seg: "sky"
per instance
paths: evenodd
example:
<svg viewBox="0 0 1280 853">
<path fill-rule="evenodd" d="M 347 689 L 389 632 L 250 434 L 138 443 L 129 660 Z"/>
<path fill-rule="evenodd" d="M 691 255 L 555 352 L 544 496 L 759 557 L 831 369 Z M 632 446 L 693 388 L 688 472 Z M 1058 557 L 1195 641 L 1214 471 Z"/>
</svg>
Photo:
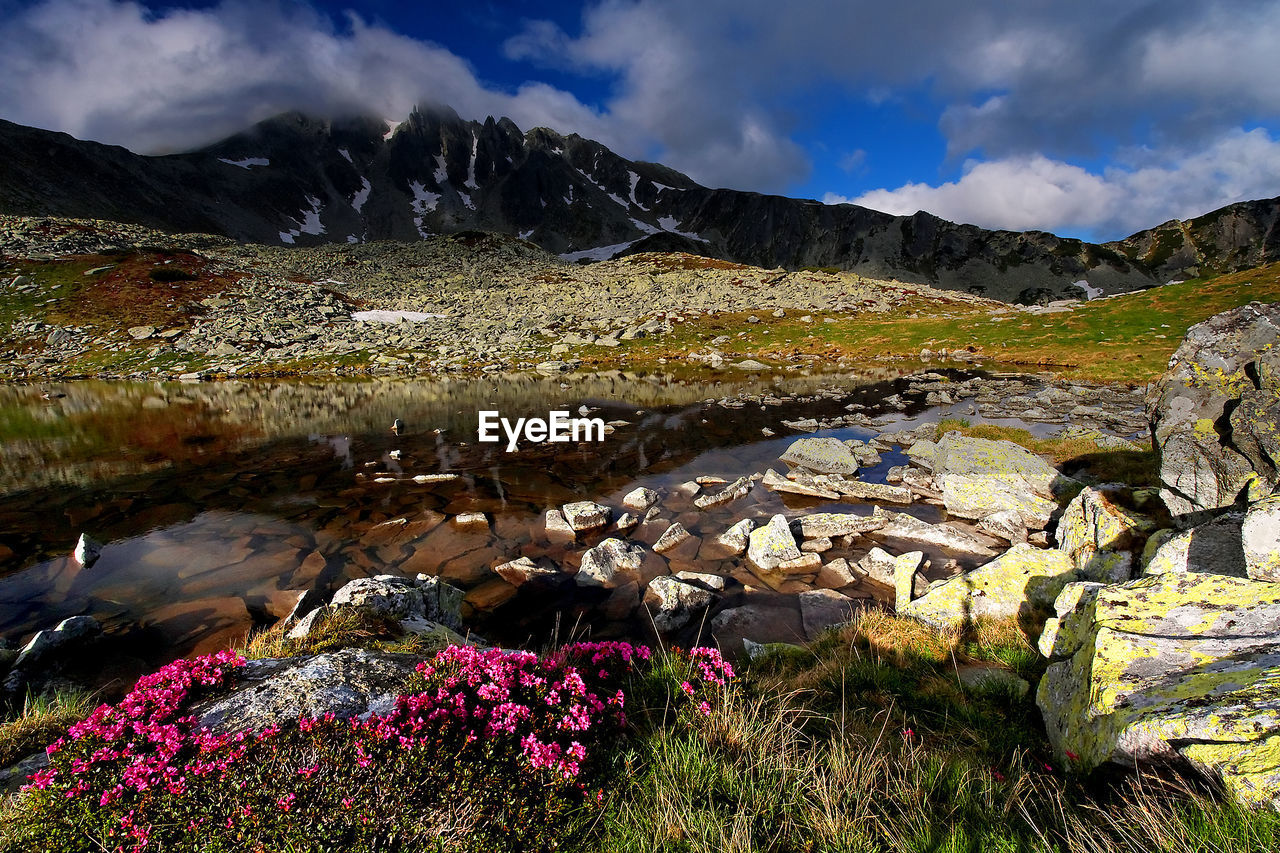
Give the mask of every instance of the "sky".
<svg viewBox="0 0 1280 853">
<path fill-rule="evenodd" d="M 540 125 L 597 139 L 627 158 L 662 162 L 706 185 L 860 204 L 899 215 L 925 210 L 948 219 L 992 228 L 1037 229 L 1099 241 L 1119 238 L 1174 218 L 1189 218 L 1232 202 L 1280 194 L 1280 0 L 845 0 L 645 0 L 432 2 L 280 0 L 154 3 L 117 0 L 0 0 L 0 118 L 155 154 L 198 148 L 287 109 L 332 116 L 359 112 L 400 120 L 418 103 L 447 103 L 467 119 L 507 115 L 524 130 Z"/>
</svg>

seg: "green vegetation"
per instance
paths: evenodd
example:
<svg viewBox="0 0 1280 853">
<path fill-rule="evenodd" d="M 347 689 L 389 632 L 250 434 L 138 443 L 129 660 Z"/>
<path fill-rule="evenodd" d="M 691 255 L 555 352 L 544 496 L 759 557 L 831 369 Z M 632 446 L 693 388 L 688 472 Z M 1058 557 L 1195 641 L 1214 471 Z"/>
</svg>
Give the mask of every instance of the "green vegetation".
<svg viewBox="0 0 1280 853">
<path fill-rule="evenodd" d="M 1280 845 L 1280 815 L 1241 809 L 1205 783 L 1169 776 L 1104 773 L 1082 778 L 1052 759 L 1031 695 L 1045 663 L 1013 622 L 978 622 L 961 633 L 938 630 L 873 609 L 809 647 L 776 647 L 723 689 L 707 682 L 698 657 L 672 649 L 625 668 L 614 650 L 597 676 L 625 691 L 627 723 L 619 732 L 603 719 L 578 736 L 588 751 L 569 778 L 535 773 L 515 742 L 494 736 L 469 745 L 451 727 L 404 728 L 412 716 L 386 723 L 402 734 L 412 729 L 409 746 L 389 748 L 366 728 L 317 722 L 285 727 L 247 745 L 226 781 L 189 780 L 198 795 L 158 790 L 130 803 L 137 834 L 111 843 L 144 850 L 392 851 L 396 850 L 743 851 L 1133 851 L 1258 851 Z M 122 806 L 101 807 L 61 796 L 55 780 L 9 804 L 0 833 L 0 850 L 95 850 Z M 249 641 L 248 652 L 259 654 L 303 653 L 355 643 L 426 654 L 376 620 L 344 618 L 330 621 L 308 645 L 289 645 L 278 634 Z M 471 702 L 489 694 L 475 684 L 519 681 L 492 675 L 499 660 L 524 668 L 535 665 L 513 653 L 450 652 L 404 688 L 411 694 L 451 673 L 486 672 L 467 692 Z M 149 687 L 165 704 L 190 664 L 180 663 Z M 191 680 L 189 690 L 218 690 L 216 673 Z"/>
<path fill-rule="evenodd" d="M 81 691 L 61 690 L 50 694 L 32 695 L 28 694 L 20 711 L 11 718 L 0 723 L 0 767 L 7 767 L 19 761 L 65 734 L 69 727 L 84 718 L 92 707 L 92 696 Z"/>
</svg>

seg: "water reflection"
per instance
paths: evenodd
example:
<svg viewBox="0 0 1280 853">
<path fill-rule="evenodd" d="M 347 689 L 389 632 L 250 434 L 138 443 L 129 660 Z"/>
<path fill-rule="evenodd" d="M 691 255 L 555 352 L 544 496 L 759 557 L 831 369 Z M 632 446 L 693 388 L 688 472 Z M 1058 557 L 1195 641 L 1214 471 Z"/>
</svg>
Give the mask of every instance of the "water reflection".
<svg viewBox="0 0 1280 853">
<path fill-rule="evenodd" d="M 784 406 L 761 406 L 763 395 L 802 395 L 837 386 L 870 408 L 904 387 L 895 369 L 871 375 L 686 376 L 618 373 L 547 378 L 528 376 L 477 380 L 167 384 L 72 384 L 58 400 L 41 399 L 42 387 L 0 387 L 0 572 L 0 634 L 15 641 L 70 615 L 93 614 L 143 667 L 222 645 L 256 625 L 269 624 L 288 612 L 301 589 L 334 588 L 351 578 L 387 572 L 438 574 L 472 591 L 493 579 L 492 566 L 521 555 L 573 566 L 603 532 L 571 546 L 549 542 L 541 529 L 545 509 L 589 497 L 615 506 L 636 485 L 665 488 L 703 474 L 731 479 L 770 466 L 795 436 L 779 425 L 782 418 L 842 414 L 849 399 L 817 398 Z M 545 444 L 508 455 L 502 446 L 475 442 L 476 411 L 496 408 L 506 417 L 526 417 L 582 405 L 607 421 L 622 422 L 602 445 Z M 731 507 L 702 512 L 678 506 L 635 536 L 649 544 L 675 519 L 699 539 L 707 539 L 743 517 L 761 517 L 815 503 L 758 489 Z M 593 599 L 558 587 L 547 601 L 526 600 L 479 620 L 495 639 L 521 640 L 545 632 L 557 613 L 590 621 Z M 84 531 L 107 544 L 97 565 L 82 570 L 66 556 Z M 732 574 L 738 567 L 695 550 L 671 560 L 671 566 Z M 459 529 L 451 519 L 462 512 L 485 512 L 489 524 Z M 755 396 L 743 408 L 725 409 L 714 401 L 743 394 Z M 866 429 L 833 432 L 840 438 L 868 438 Z M 900 459 L 888 453 L 872 479 Z M 397 433 L 387 427 L 398 417 L 406 427 Z"/>
</svg>

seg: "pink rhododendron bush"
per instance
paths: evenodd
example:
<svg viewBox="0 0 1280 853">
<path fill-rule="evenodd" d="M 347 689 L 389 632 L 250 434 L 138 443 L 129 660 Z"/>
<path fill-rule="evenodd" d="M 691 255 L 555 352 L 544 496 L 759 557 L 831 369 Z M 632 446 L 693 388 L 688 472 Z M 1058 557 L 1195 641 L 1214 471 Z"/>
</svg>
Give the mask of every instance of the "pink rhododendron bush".
<svg viewBox="0 0 1280 853">
<path fill-rule="evenodd" d="M 32 776 L 18 801 L 11 849 L 53 851 L 300 850 L 551 849 L 591 819 L 620 766 L 626 740 L 645 725 L 652 709 L 690 725 L 712 712 L 734 672 L 714 649 L 660 655 L 625 642 L 574 643 L 542 657 L 530 652 L 451 646 L 417 667 L 417 680 L 386 715 L 364 719 L 306 718 L 260 731 L 210 732 L 186 711 L 197 701 L 232 689 L 245 660 L 229 652 L 174 663 L 145 678 L 118 704 L 101 706 L 48 749 L 50 765 Z"/>
</svg>

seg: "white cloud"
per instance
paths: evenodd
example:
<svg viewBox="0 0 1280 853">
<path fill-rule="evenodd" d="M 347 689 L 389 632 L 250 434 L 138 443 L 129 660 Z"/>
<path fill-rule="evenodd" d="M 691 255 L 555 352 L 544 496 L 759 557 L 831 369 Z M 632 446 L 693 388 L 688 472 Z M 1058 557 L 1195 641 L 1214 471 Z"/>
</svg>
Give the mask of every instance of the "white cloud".
<svg viewBox="0 0 1280 853">
<path fill-rule="evenodd" d="M 924 210 L 950 220 L 992 228 L 1084 231 L 1098 234 L 1101 239 L 1115 239 L 1174 218 L 1192 217 L 1232 202 L 1258 197 L 1260 187 L 1280 191 L 1280 141 L 1259 128 L 1248 132 L 1236 129 L 1197 151 L 1174 150 L 1158 152 L 1138 148 L 1125 152 L 1119 162 L 1099 173 L 1040 155 L 965 163 L 961 179 L 936 185 L 909 183 L 895 189 L 876 189 L 851 199 L 830 193 L 823 199 L 827 204 L 853 203 L 901 216 Z"/>
</svg>

